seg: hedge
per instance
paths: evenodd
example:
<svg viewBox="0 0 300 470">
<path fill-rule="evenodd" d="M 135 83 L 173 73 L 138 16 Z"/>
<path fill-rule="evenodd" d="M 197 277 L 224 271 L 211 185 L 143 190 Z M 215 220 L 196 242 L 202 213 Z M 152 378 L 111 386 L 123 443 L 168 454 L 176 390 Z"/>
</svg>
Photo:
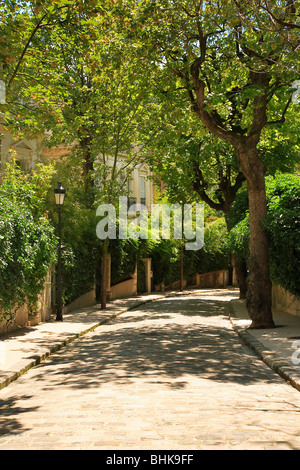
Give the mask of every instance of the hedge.
<svg viewBox="0 0 300 470">
<path fill-rule="evenodd" d="M 272 281 L 280 285 L 292 294 L 298 296 L 300 295 L 300 179 L 298 174 L 292 174 L 278 173 L 274 176 L 266 177 L 267 211 L 267 215 L 263 223 L 267 231 L 269 240 L 269 256 L 270 276 Z M 237 254 L 242 258 L 246 260 L 249 254 L 249 219 L 248 208 L 246 204 L 245 190 L 237 196 L 237 200 L 233 205 L 234 220 L 238 220 L 237 213 L 241 219 L 243 212 L 242 206 L 244 209 L 244 217 L 231 230 L 229 234 L 229 249 Z"/>
</svg>

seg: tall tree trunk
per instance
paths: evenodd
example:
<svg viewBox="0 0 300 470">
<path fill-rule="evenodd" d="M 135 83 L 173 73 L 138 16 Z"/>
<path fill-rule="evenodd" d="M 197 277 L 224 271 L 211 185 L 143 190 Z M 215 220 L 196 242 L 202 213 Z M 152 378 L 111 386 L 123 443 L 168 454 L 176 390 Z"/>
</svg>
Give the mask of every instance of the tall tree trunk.
<svg viewBox="0 0 300 470">
<path fill-rule="evenodd" d="M 269 273 L 268 252 L 268 243 L 267 234 L 263 226 L 263 219 L 265 218 L 267 210 L 266 200 L 265 177 L 264 178 L 265 171 L 264 166 L 259 157 L 256 146 L 251 146 L 248 141 L 247 146 L 243 146 L 243 150 L 239 152 L 239 157 L 240 163 L 247 180 L 249 204 L 250 244 L 250 256 L 248 262 L 249 273 L 247 279 L 247 285 L 246 304 L 249 315 L 252 321 L 251 328 L 271 328 L 275 327 L 272 316 L 272 299 L 271 292 L 272 286 Z"/>
<path fill-rule="evenodd" d="M 107 256 L 108 252 L 108 239 L 107 237 L 104 241 L 102 258 L 101 267 L 101 309 L 106 309 L 107 299 L 107 294 L 108 274 Z"/>
<path fill-rule="evenodd" d="M 91 149 L 92 139 L 89 135 L 88 137 L 84 137 L 79 139 L 79 142 L 83 158 L 83 174 L 85 178 L 85 189 L 87 190 L 92 187 L 94 186 L 93 174 L 94 164 L 92 153 Z"/>
<path fill-rule="evenodd" d="M 246 262 L 237 255 L 235 253 L 231 253 L 230 258 L 232 269 L 234 269 L 239 289 L 240 299 L 245 299 L 247 291 L 247 269 Z M 228 205 L 224 211 L 226 225 L 228 233 L 229 233 L 231 229 L 230 216 L 230 208 L 232 200 Z"/>
<path fill-rule="evenodd" d="M 236 254 L 232 254 L 231 257 L 231 262 L 234 269 L 239 288 L 240 295 L 240 299 L 246 299 L 247 289 L 247 269 L 245 261 L 240 259 Z"/>
</svg>

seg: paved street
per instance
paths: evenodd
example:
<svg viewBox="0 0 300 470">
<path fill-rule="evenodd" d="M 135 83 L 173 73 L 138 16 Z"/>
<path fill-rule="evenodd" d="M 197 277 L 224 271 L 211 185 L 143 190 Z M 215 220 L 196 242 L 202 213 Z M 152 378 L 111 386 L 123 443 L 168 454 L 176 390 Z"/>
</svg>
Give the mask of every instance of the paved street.
<svg viewBox="0 0 300 470">
<path fill-rule="evenodd" d="M 234 296 L 227 292 L 168 298 L 146 304 L 128 312 L 72 342 L 0 391 L 0 450 L 18 449 L 117 450 L 150 450 L 271 449 L 300 449 L 300 392 L 289 385 L 251 352 L 246 346 L 242 345 L 225 312 L 225 304 Z"/>
</svg>

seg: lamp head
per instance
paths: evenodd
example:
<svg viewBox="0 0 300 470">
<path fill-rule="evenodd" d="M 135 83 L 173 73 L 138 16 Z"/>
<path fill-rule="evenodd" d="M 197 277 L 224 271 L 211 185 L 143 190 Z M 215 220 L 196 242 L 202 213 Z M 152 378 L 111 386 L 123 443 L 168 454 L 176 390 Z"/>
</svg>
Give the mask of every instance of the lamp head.
<svg viewBox="0 0 300 470">
<path fill-rule="evenodd" d="M 66 189 L 62 187 L 62 186 L 61 182 L 58 182 L 58 185 L 54 190 L 56 202 L 57 205 L 62 206 L 64 202 L 65 192 L 66 194 Z"/>
</svg>

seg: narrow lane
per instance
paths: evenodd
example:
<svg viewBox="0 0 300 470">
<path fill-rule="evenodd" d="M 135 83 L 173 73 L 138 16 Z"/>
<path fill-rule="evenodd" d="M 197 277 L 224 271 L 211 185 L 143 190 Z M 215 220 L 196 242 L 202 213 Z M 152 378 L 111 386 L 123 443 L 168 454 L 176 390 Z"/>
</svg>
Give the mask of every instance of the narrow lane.
<svg viewBox="0 0 300 470">
<path fill-rule="evenodd" d="M 68 345 L 4 389 L 0 391 L 0 450 L 9 449 L 125 450 L 134 449 L 168 450 L 253 449 L 300 449 L 300 393 L 287 384 L 244 346 L 233 330 L 226 314 L 225 304 L 234 294 L 222 293 L 169 298 L 153 302 L 128 312 Z"/>
</svg>

